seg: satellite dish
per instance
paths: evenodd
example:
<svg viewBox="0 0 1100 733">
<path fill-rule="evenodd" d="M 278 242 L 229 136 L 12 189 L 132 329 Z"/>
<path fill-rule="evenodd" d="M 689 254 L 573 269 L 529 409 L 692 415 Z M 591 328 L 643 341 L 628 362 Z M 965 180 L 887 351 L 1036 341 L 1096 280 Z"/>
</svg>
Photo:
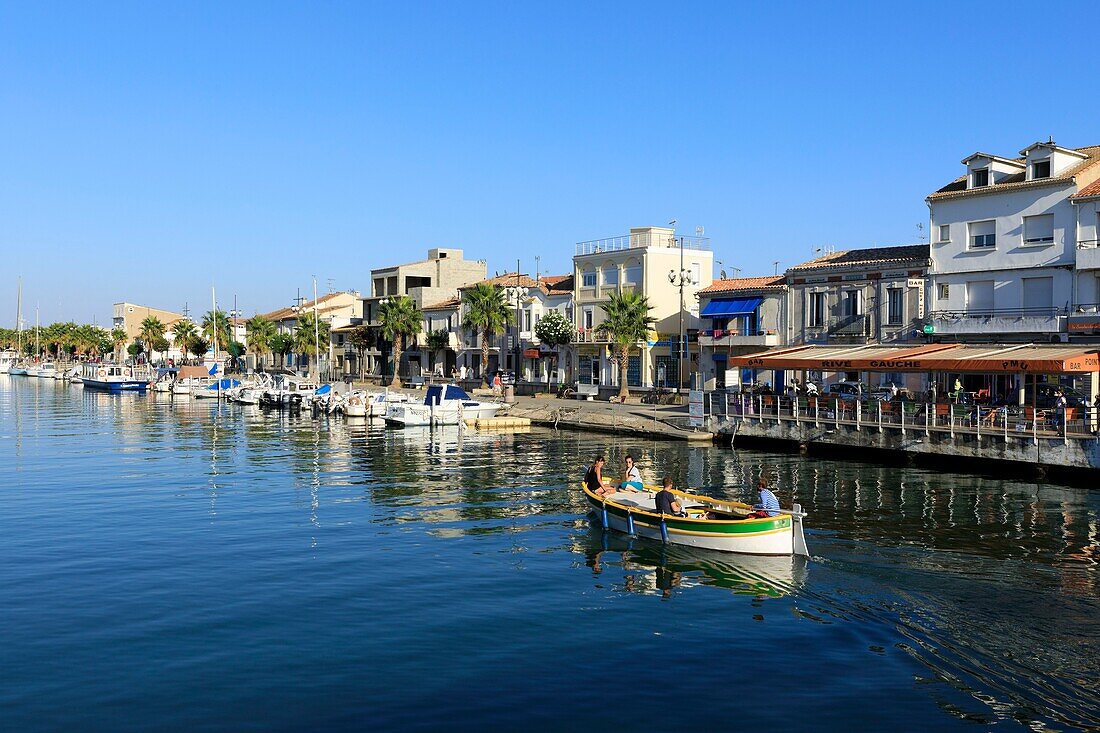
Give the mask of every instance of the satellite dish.
<svg viewBox="0 0 1100 733">
<path fill-rule="evenodd" d="M 697 226 L 695 231 L 696 235 L 700 237 L 704 236 L 705 232 L 705 228 L 702 226 Z"/>
</svg>

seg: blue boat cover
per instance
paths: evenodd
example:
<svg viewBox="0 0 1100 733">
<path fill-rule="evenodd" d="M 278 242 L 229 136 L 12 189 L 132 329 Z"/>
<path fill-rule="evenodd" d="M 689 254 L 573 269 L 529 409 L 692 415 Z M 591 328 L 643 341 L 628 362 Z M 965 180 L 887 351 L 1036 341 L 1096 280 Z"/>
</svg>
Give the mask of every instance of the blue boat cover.
<svg viewBox="0 0 1100 733">
<path fill-rule="evenodd" d="M 325 384 L 318 388 L 315 392 L 316 395 L 325 395 L 329 393 L 332 388 L 330 384 Z"/>
<path fill-rule="evenodd" d="M 213 375 L 217 373 L 218 369 L 218 366 L 216 362 L 215 364 L 213 364 L 208 373 L 209 375 Z"/>
<path fill-rule="evenodd" d="M 754 298 L 713 298 L 702 310 L 699 317 L 727 317 L 752 315 L 762 302 L 763 298 L 758 297 Z"/>
<path fill-rule="evenodd" d="M 434 404 L 439 400 L 443 401 L 450 400 L 467 400 L 471 399 L 467 393 L 462 389 L 454 385 L 445 385 L 446 390 L 444 393 L 444 385 L 430 385 L 427 390 L 423 405 L 430 405 Z"/>
<path fill-rule="evenodd" d="M 220 380 L 220 382 L 216 382 L 205 388 L 209 390 L 219 390 L 217 389 L 225 390 L 231 387 L 235 387 L 240 385 L 239 380 L 226 378 Z"/>
</svg>

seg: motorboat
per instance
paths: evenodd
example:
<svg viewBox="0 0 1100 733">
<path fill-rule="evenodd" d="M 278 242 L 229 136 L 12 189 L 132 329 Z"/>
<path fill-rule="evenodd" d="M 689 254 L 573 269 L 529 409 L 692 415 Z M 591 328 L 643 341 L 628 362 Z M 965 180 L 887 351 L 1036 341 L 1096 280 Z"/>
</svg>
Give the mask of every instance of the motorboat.
<svg viewBox="0 0 1100 733">
<path fill-rule="evenodd" d="M 193 387 L 191 393 L 191 397 L 206 399 L 216 399 L 224 397 L 230 389 L 241 386 L 239 380 L 228 378 L 213 379 L 206 385 L 202 387 Z"/>
<path fill-rule="evenodd" d="M 452 384 L 435 384 L 428 387 L 423 403 L 408 402 L 388 404 L 384 419 L 388 424 L 400 426 L 456 425 L 465 420 L 491 418 L 504 406 L 499 403 L 478 401 L 470 397 L 462 388 Z"/>
<path fill-rule="evenodd" d="M 89 363 L 83 365 L 81 377 L 86 389 L 98 390 L 111 392 L 132 391 L 145 392 L 148 387 L 148 379 L 140 378 L 135 372 L 134 367 L 107 363 Z"/>
<path fill-rule="evenodd" d="M 178 369 L 171 387 L 172 396 L 190 396 L 194 390 L 203 388 L 211 384 L 213 380 L 206 367 L 201 366 L 183 366 Z"/>
<path fill-rule="evenodd" d="M 54 379 L 58 372 L 56 364 L 52 362 L 44 362 L 39 365 L 36 376 L 43 379 Z"/>
<path fill-rule="evenodd" d="M 157 372 L 155 380 L 150 387 L 153 392 L 160 393 L 171 393 L 173 385 L 179 370 L 175 368 L 159 368 Z"/>
<path fill-rule="evenodd" d="M 14 376 L 27 376 L 28 372 L 26 364 L 16 362 L 9 366 L 8 373 Z"/>
<path fill-rule="evenodd" d="M 82 371 L 80 367 L 76 366 L 66 372 L 64 378 L 70 384 L 83 384 Z"/>
<path fill-rule="evenodd" d="M 659 487 L 647 487 L 642 491 L 619 491 L 604 497 L 597 495 L 582 483 L 581 488 L 603 528 L 665 543 L 705 549 L 756 555 L 794 555 L 809 556 L 803 532 L 803 521 L 806 515 L 797 503 L 789 510 L 779 510 L 772 516 L 757 518 L 748 516 L 754 512 L 749 504 L 672 490 L 686 517 L 657 513 L 655 499 Z"/>
<path fill-rule="evenodd" d="M 308 399 L 312 404 L 312 398 L 318 386 L 311 381 L 281 374 L 274 377 L 271 385 L 261 392 L 259 403 L 262 407 L 270 407 L 282 409 L 300 409 Z"/>
<path fill-rule="evenodd" d="M 377 417 L 384 418 L 389 406 L 393 404 L 402 404 L 411 402 L 409 395 L 399 392 L 392 392 L 388 391 L 381 392 L 368 393 L 368 398 L 366 415 L 369 417 Z"/>
<path fill-rule="evenodd" d="M 15 351 L 9 350 L 7 351 L 0 352 L 0 374 L 5 374 L 9 373 L 11 368 L 17 364 L 18 355 Z"/>
</svg>

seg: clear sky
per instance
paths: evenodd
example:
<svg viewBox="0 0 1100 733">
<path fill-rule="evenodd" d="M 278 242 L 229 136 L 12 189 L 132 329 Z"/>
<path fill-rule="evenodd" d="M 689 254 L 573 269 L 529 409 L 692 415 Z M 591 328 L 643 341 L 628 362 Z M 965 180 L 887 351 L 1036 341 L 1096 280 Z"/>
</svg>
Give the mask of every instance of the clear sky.
<svg viewBox="0 0 1100 733">
<path fill-rule="evenodd" d="M 490 273 L 514 268 L 518 256 L 524 271 L 567 272 L 575 241 L 625 233 L 629 227 L 677 220 L 686 234 L 704 225 L 720 260 L 753 276 L 808 259 L 815 246 L 844 248 L 916 242 L 928 212 L 923 197 L 961 172 L 960 160 L 977 149 L 1007 156 L 1048 135 L 1070 148 L 1100 143 L 1099 58 L 1093 38 L 1100 3 L 564 3 L 16 3 L 0 4 L 0 325 L 14 325 L 17 275 L 23 275 L 25 314 L 40 302 L 42 320 L 110 320 L 110 304 L 121 299 L 171 309 L 208 310 L 212 283 L 224 308 L 236 297 L 246 315 L 287 305 L 316 273 L 321 287 L 369 290 L 369 269 L 419 259 L 433 246 L 463 247 L 468 257 L 488 259 Z"/>
</svg>

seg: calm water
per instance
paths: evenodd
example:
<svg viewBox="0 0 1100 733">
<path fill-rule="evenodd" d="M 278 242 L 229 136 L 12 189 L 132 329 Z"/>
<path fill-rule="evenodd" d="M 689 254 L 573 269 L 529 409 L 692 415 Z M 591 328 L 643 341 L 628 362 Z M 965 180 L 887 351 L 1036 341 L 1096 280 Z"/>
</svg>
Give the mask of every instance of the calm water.
<svg viewBox="0 0 1100 733">
<path fill-rule="evenodd" d="M 107 396 L 49 382 L 0 376 L 0 729 L 17 731 L 463 729 L 719 729 L 1068 730 L 1100 724 L 1100 492 L 969 476 L 540 430 L 514 435 L 459 434 L 456 429 L 391 431 L 361 422 L 317 421 L 247 408 L 150 396 Z M 777 479 L 785 503 L 794 495 L 810 512 L 812 562 L 688 554 L 609 537 L 589 527 L 581 498 L 568 482 L 597 448 L 616 462 L 632 451 L 649 479 L 666 472 L 694 486 L 741 486 L 764 470 Z"/>
</svg>

